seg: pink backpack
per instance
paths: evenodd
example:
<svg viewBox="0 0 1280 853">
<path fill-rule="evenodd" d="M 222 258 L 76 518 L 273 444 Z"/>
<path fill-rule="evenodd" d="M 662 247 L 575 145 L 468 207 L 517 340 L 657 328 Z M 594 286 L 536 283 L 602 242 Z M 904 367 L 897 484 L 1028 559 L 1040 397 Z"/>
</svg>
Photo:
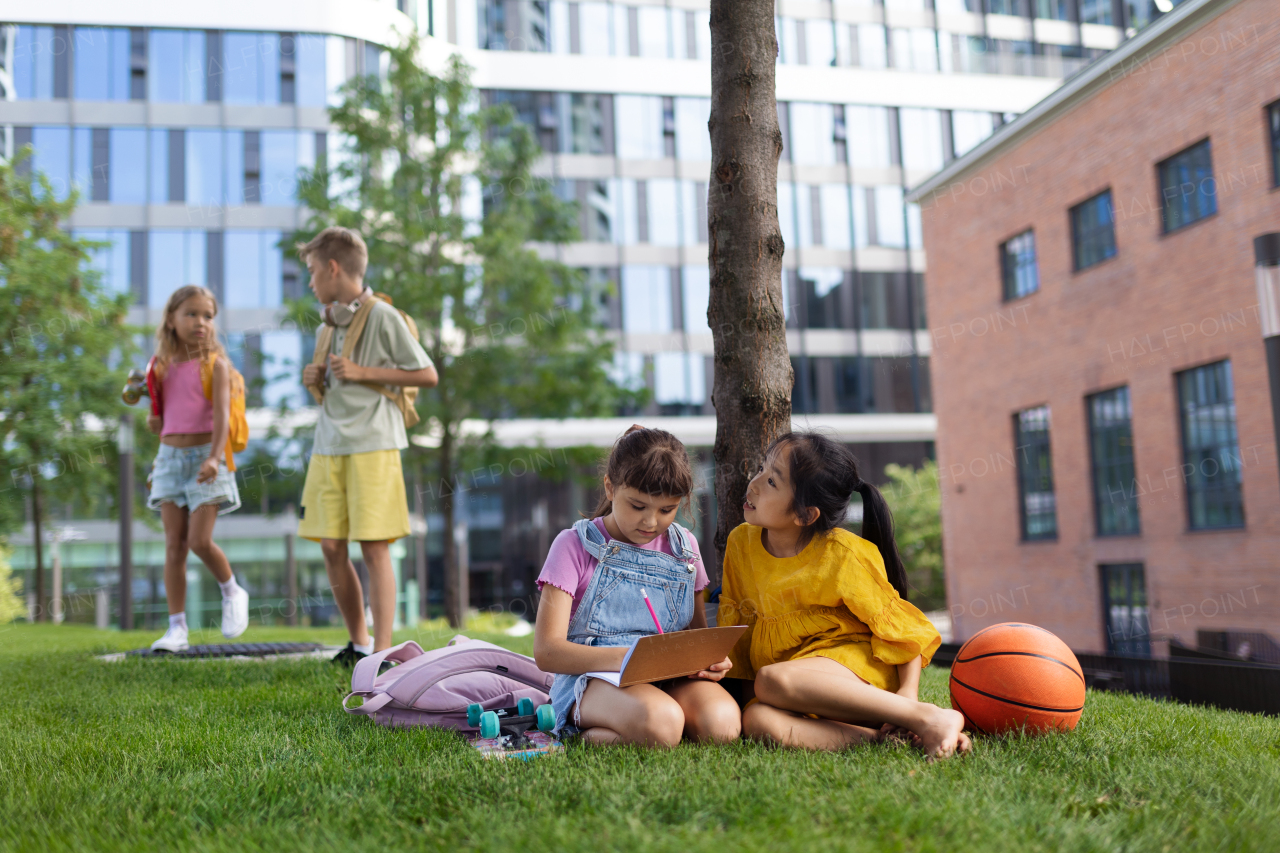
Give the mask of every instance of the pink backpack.
<svg viewBox="0 0 1280 853">
<path fill-rule="evenodd" d="M 537 705 L 547 703 L 554 676 L 538 669 L 533 659 L 488 643 L 457 635 L 445 647 L 426 652 L 415 642 L 409 641 L 363 658 L 356 664 L 352 676 L 352 692 L 343 699 L 343 709 L 349 713 L 370 716 L 375 722 L 389 726 L 438 726 L 475 733 L 477 728 L 468 724 L 466 710 L 469 704 L 478 703 L 486 710 L 516 706 L 522 698 L 528 697 Z M 385 660 L 397 664 L 378 676 L 378 669 Z M 347 707 L 351 696 L 363 697 L 363 705 Z"/>
</svg>

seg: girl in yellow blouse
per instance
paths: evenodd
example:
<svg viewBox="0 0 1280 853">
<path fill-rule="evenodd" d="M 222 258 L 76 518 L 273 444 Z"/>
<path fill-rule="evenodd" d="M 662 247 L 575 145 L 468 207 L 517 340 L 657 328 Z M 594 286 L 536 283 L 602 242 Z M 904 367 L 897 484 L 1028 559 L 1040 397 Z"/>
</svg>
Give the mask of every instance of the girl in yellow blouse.
<svg viewBox="0 0 1280 853">
<path fill-rule="evenodd" d="M 906 574 L 894 540 L 891 514 L 878 488 L 860 479 L 855 458 L 847 448 L 821 435 L 790 433 L 772 442 L 757 476 L 749 483 L 743 509 L 746 522 L 731 532 L 726 548 L 718 625 L 749 625 L 732 653 L 729 677 L 753 681 L 754 697 L 743 714 L 743 734 L 793 747 L 831 750 L 878 739 L 896 730 L 906 730 L 929 756 L 943 757 L 970 750 L 961 713 L 917 700 L 920 673 L 940 644 L 940 635 L 919 609 L 906 601 Z M 863 497 L 863 538 L 840 527 L 854 490 Z"/>
</svg>

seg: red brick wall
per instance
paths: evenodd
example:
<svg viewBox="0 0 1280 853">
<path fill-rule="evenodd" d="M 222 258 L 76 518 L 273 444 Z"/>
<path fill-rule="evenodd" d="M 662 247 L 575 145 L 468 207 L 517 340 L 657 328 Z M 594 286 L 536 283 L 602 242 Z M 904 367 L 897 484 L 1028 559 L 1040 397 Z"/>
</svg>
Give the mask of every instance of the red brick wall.
<svg viewBox="0 0 1280 853">
<path fill-rule="evenodd" d="M 1181 36 L 1151 61 L 1111 74 L 1108 84 L 1046 126 L 924 202 L 928 308 L 934 343 L 932 361 L 949 599 L 960 640 L 996 621 L 1029 621 L 1052 630 L 1078 651 L 1105 649 L 1098 563 L 1144 562 L 1153 639 L 1174 636 L 1193 644 L 1196 628 L 1264 630 L 1280 641 L 1280 482 L 1264 352 L 1257 315 L 1252 237 L 1280 229 L 1280 193 L 1272 184 L 1263 107 L 1280 98 L 1280 25 L 1272 0 L 1243 0 L 1197 30 Z M 1180 425 L 1174 372 L 1226 358 L 1232 362 L 1247 527 L 1241 530 L 1189 533 L 1181 473 Z M 1131 388 L 1137 477 L 1150 491 L 1140 498 L 1141 536 L 1095 537 L 1085 395 L 1126 384 Z M 1020 542 L 1012 414 L 1046 402 L 1052 409 L 1051 437 L 1059 535 L 1054 542 Z M 1156 163 L 1209 136 L 1220 209 L 1215 215 L 1170 234 L 1162 235 Z M 1109 186 L 1116 206 L 1117 257 L 1073 274 L 1068 209 Z M 1002 302 L 997 246 L 1030 226 L 1035 229 L 1041 289 L 1017 301 Z"/>
</svg>

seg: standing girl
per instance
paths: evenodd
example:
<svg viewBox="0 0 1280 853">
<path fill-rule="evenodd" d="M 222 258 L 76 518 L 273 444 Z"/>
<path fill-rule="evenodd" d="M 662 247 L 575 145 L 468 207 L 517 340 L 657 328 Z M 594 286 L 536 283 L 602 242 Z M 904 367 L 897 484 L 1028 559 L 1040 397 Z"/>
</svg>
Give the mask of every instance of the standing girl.
<svg viewBox="0 0 1280 853">
<path fill-rule="evenodd" d="M 657 633 L 641 590 L 647 591 L 665 631 L 706 627 L 703 591 L 708 583 L 696 539 L 674 519 L 693 491 L 693 474 L 686 450 L 675 437 L 664 431 L 634 426 L 614 445 L 605 466 L 603 484 L 605 495 L 591 519 L 583 519 L 555 538 L 538 581 L 541 596 L 536 625 L 534 657 L 542 670 L 557 673 L 551 692 L 558 734 L 581 733 L 590 743 L 674 746 L 684 737 L 725 743 L 738 737 L 742 721 L 736 701 L 717 683 L 729 668 L 728 659 L 694 676 L 622 688 L 583 673 L 619 671 L 629 647 L 641 636 Z"/>
<path fill-rule="evenodd" d="M 731 677 L 754 680 L 754 698 L 744 710 L 743 727 L 746 735 L 794 747 L 831 750 L 879 738 L 895 729 L 906 729 L 931 758 L 970 750 L 961 713 L 917 700 L 921 669 L 940 645 L 940 634 L 916 607 L 908 603 L 905 571 L 894 540 L 891 513 L 879 490 L 859 477 L 856 460 L 847 448 L 822 435 L 789 433 L 772 442 L 757 476 L 749 483 L 744 504 L 745 522 L 729 534 L 717 624 L 750 626 L 731 654 Z M 863 538 L 841 528 L 851 496 L 856 490 L 863 501 Z"/>
<path fill-rule="evenodd" d="M 164 636 L 151 645 L 153 649 L 177 652 L 188 647 L 188 629 L 185 612 L 187 551 L 193 550 L 219 582 L 223 603 L 222 634 L 228 639 L 242 635 L 248 623 L 248 593 L 237 584 L 225 554 L 212 540 L 216 517 L 241 506 L 237 486 L 229 467 L 228 441 L 231 391 L 231 366 L 215 333 L 216 300 L 204 286 L 188 285 L 177 289 L 168 300 L 163 322 L 156 332 L 156 351 L 152 366 L 163 406 L 160 416 L 149 415 L 148 426 L 162 441 L 149 479 L 149 508 L 160 510 L 166 538 L 164 578 L 170 625 Z M 211 371 L 211 394 L 206 398 L 206 380 Z"/>
</svg>

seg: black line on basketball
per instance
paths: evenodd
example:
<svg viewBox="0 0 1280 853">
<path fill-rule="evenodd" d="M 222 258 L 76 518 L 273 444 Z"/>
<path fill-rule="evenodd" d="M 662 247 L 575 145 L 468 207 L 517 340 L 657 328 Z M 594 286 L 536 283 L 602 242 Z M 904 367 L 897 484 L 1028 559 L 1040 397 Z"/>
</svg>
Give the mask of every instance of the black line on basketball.
<svg viewBox="0 0 1280 853">
<path fill-rule="evenodd" d="M 960 711 L 967 722 L 969 722 L 979 733 L 988 734 L 985 730 L 974 721 L 972 717 L 965 712 L 953 693 L 951 697 L 956 707 L 956 710 Z"/>
<path fill-rule="evenodd" d="M 956 683 L 971 691 L 1003 703 L 1013 705 L 1030 709 L 1054 713 L 1074 713 L 1082 711 L 1083 705 L 1076 708 L 1067 709 L 1038 706 L 1020 702 L 986 692 L 973 687 L 956 678 L 953 673 L 951 677 Z"/>
<path fill-rule="evenodd" d="M 961 659 L 957 658 L 952 664 L 971 662 L 980 659 L 999 656 L 1025 656 L 1038 658 L 1051 661 L 1067 668 L 1080 679 L 1083 684 L 1084 682 L 1082 675 L 1065 662 L 1050 656 L 1027 652 L 1003 651 L 999 652 L 991 652 L 973 656 L 973 657 Z"/>
</svg>

